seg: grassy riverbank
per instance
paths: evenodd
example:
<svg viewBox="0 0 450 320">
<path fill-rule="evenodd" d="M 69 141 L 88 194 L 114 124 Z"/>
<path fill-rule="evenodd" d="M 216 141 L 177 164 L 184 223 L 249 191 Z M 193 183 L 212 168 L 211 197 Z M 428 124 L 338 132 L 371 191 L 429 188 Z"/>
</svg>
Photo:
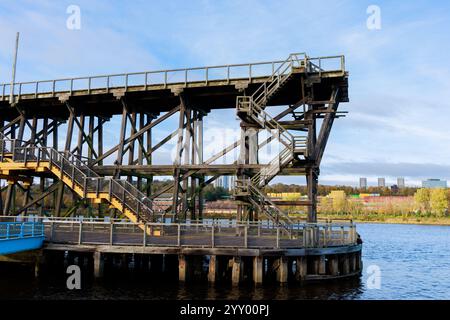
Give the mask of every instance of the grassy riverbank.
<svg viewBox="0 0 450 320">
<path fill-rule="evenodd" d="M 369 215 L 365 216 L 337 215 L 320 215 L 319 213 L 319 218 L 324 219 L 338 220 L 341 219 L 350 219 L 358 223 L 374 223 L 397 224 L 409 224 L 432 225 L 437 225 L 450 226 L 450 217 L 412 217 L 390 216 L 383 216 Z"/>
<path fill-rule="evenodd" d="M 319 213 L 318 216 L 319 220 L 331 220 L 335 221 L 344 220 L 352 220 L 358 223 L 375 223 L 398 224 L 410 224 L 433 225 L 441 225 L 450 226 L 450 216 L 444 217 L 422 216 L 408 216 L 388 215 L 371 213 L 371 214 L 348 215 L 342 214 L 323 214 Z M 222 218 L 229 219 L 235 217 L 236 212 L 224 210 L 220 212 L 209 212 L 205 213 L 204 217 L 218 219 Z M 295 220 L 303 221 L 307 219 L 305 214 L 289 214 Z"/>
</svg>

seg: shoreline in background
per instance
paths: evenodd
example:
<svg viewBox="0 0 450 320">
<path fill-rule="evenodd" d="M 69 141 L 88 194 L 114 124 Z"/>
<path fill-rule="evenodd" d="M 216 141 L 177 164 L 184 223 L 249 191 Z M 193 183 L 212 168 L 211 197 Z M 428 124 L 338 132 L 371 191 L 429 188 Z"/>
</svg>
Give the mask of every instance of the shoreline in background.
<svg viewBox="0 0 450 320">
<path fill-rule="evenodd" d="M 357 223 L 366 223 L 389 224 L 398 224 L 423 225 L 450 226 L 450 216 L 446 217 L 403 217 L 399 216 L 395 217 L 375 217 L 372 215 L 366 218 L 364 217 L 357 217 L 349 215 L 336 215 L 320 214 L 319 212 L 318 217 L 321 220 L 325 220 L 327 219 L 336 221 L 341 220 L 351 220 Z M 218 210 L 215 212 L 205 213 L 204 218 L 212 218 L 216 219 L 219 218 L 229 219 L 234 213 L 230 211 L 226 210 Z M 295 219 L 296 218 L 302 219 L 302 220 L 306 219 L 306 215 L 296 215 L 294 214 L 290 216 Z"/>
<path fill-rule="evenodd" d="M 419 217 L 421 218 L 411 217 L 407 218 L 401 217 L 387 217 L 379 219 L 371 219 L 373 218 L 366 219 L 362 219 L 357 217 L 335 216 L 326 216 L 325 218 L 333 220 L 336 219 L 350 219 L 354 222 L 358 223 L 362 223 L 391 224 L 398 224 L 421 225 L 446 226 L 450 226 L 450 217 L 443 217 L 439 218 L 433 217 Z"/>
</svg>

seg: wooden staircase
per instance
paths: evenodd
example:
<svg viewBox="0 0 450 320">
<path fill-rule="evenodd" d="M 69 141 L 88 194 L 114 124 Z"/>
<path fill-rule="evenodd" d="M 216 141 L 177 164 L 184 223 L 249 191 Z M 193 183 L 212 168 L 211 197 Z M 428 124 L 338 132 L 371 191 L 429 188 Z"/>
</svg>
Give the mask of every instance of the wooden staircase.
<svg viewBox="0 0 450 320">
<path fill-rule="evenodd" d="M 153 222 L 155 213 L 161 211 L 153 202 L 129 182 L 119 179 L 108 178 L 99 176 L 82 161 L 72 154 L 67 152 L 63 153 L 49 147 L 37 147 L 33 146 L 23 147 L 23 142 L 18 140 L 11 140 L 4 137 L 0 137 L 0 171 L 4 174 L 21 171 L 50 172 L 83 199 L 88 199 L 94 203 L 98 203 L 107 202 L 113 207 L 121 212 L 134 223 L 146 223 Z"/>
<path fill-rule="evenodd" d="M 283 148 L 279 154 L 272 161 L 249 180 L 237 180 L 235 187 L 235 196 L 236 198 L 249 203 L 263 213 L 271 220 L 282 227 L 288 232 L 290 232 L 292 222 L 289 217 L 270 200 L 260 189 L 265 186 L 285 167 L 300 156 L 308 157 L 307 140 L 307 136 L 294 136 L 276 120 L 265 111 L 265 108 L 272 97 L 276 95 L 288 81 L 292 76 L 294 68 L 304 67 L 306 71 L 310 68 L 307 56 L 290 55 L 273 73 L 271 77 L 265 82 L 250 96 L 241 96 L 237 97 L 237 114 L 243 121 L 254 124 L 267 131 L 282 144 Z M 313 84 L 316 79 L 311 79 Z"/>
</svg>

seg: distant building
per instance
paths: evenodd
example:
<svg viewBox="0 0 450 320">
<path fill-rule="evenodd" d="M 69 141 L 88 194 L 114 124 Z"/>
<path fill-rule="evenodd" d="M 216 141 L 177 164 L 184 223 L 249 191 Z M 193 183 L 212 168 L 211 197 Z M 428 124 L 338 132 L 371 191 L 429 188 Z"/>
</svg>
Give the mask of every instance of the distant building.
<svg viewBox="0 0 450 320">
<path fill-rule="evenodd" d="M 429 179 L 422 181 L 422 187 L 425 188 L 447 188 L 447 182 L 446 180 L 434 179 Z"/>
<path fill-rule="evenodd" d="M 397 179 L 397 187 L 400 189 L 405 188 L 405 179 L 401 177 L 400 177 L 398 178 Z"/>
<path fill-rule="evenodd" d="M 229 190 L 233 190 L 235 186 L 236 178 L 236 176 L 230 176 L 229 179 Z"/>
<path fill-rule="evenodd" d="M 224 178 L 226 178 L 225 176 L 221 176 L 217 178 L 213 183 L 214 187 L 224 187 Z"/>
<path fill-rule="evenodd" d="M 235 178 L 236 180 L 235 176 L 222 176 L 218 178 L 213 182 L 214 187 L 221 187 L 227 190 L 231 190 L 234 188 Z"/>
<path fill-rule="evenodd" d="M 361 189 L 366 189 L 367 187 L 367 178 L 362 177 L 361 179 L 360 177 L 360 180 L 359 185 Z"/>
<path fill-rule="evenodd" d="M 385 178 L 378 178 L 378 187 L 385 187 Z"/>
</svg>

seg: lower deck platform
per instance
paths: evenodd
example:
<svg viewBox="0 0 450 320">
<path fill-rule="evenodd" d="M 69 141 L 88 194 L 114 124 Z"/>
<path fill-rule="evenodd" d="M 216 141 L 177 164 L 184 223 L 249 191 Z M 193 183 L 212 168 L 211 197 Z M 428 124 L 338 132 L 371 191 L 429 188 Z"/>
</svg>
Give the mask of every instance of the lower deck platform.
<svg viewBox="0 0 450 320">
<path fill-rule="evenodd" d="M 45 229 L 45 242 L 40 254 L 34 260 L 36 273 L 49 267 L 69 265 L 74 264 L 87 265 L 94 278 L 105 277 L 105 271 L 120 268 L 136 270 L 152 273 L 157 272 L 167 273 L 182 282 L 189 281 L 196 281 L 203 277 L 210 282 L 229 281 L 234 285 L 249 281 L 259 285 L 272 280 L 280 283 L 314 281 L 354 277 L 360 275 L 362 270 L 362 262 L 361 257 L 362 245 L 353 223 L 298 223 L 289 235 L 278 228 L 263 221 L 256 223 L 240 223 L 230 220 L 224 220 L 183 223 L 154 223 L 143 226 L 134 223 L 119 221 L 98 221 L 51 219 L 43 218 Z"/>
</svg>

